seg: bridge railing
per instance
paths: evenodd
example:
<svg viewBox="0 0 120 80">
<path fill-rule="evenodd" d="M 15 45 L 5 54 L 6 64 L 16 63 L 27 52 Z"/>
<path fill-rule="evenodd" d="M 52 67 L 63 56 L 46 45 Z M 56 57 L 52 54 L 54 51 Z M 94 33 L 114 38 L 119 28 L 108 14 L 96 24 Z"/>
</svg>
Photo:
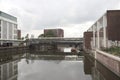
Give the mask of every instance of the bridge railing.
<svg viewBox="0 0 120 80">
<path fill-rule="evenodd" d="M 67 38 L 61 37 L 42 37 L 38 39 L 57 39 L 70 40 L 83 40 L 83 38 L 77 38 L 71 37 Z"/>
</svg>

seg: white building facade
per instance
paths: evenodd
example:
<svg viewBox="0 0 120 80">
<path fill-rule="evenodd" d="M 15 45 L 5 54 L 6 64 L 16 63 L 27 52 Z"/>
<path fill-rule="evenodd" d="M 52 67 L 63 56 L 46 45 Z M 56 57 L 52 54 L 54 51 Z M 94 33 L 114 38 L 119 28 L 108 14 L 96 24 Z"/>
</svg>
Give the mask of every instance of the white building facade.
<svg viewBox="0 0 120 80">
<path fill-rule="evenodd" d="M 17 40 L 17 29 L 18 31 L 17 26 L 17 18 L 15 17 L 0 11 L 0 40 Z"/>
<path fill-rule="evenodd" d="M 18 74 L 18 60 L 16 60 L 11 62 L 0 64 L 0 80 L 17 80 Z"/>
</svg>

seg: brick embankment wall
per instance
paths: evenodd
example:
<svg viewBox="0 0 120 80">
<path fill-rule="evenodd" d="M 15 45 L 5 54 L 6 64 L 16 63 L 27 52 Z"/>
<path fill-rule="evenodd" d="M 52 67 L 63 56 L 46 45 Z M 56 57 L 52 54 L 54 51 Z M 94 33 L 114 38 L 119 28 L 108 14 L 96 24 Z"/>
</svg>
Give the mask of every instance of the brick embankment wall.
<svg viewBox="0 0 120 80">
<path fill-rule="evenodd" d="M 0 47 L 0 55 L 5 54 L 14 54 L 15 53 L 16 54 L 24 52 L 29 48 L 25 46 L 20 46 L 18 47 Z"/>
</svg>

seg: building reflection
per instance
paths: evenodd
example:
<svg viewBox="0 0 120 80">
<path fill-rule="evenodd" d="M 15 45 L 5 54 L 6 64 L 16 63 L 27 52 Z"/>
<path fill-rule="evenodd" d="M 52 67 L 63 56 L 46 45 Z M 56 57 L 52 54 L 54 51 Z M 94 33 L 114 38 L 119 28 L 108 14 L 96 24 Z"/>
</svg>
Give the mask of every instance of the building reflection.
<svg viewBox="0 0 120 80">
<path fill-rule="evenodd" d="M 65 59 L 65 56 L 64 55 L 45 55 L 44 54 L 42 55 L 38 53 L 37 55 L 36 53 L 33 54 L 33 53 L 26 53 L 26 62 L 29 63 L 27 60 L 33 60 L 34 61 L 34 60 L 64 60 Z M 46 53 L 45 53 L 46 54 Z"/>
<path fill-rule="evenodd" d="M 18 63 L 20 59 L 19 60 L 20 55 L 6 55 L 8 56 L 3 55 L 1 56 L 0 57 L 0 80 L 17 80 L 18 74 Z"/>
<path fill-rule="evenodd" d="M 83 56 L 71 55 L 63 55 L 66 53 L 62 52 L 61 53 L 59 52 L 51 52 L 53 51 L 46 52 L 42 51 L 44 52 L 35 52 L 35 50 L 33 54 L 33 52 L 27 53 L 26 54 L 25 58 L 26 56 L 25 60 L 26 58 L 26 62 L 27 64 L 32 63 L 36 60 L 49 60 L 49 61 L 53 60 L 51 61 L 56 60 L 55 62 L 58 62 L 56 61 L 61 62 L 63 60 L 72 61 L 76 61 L 83 60 Z M 68 54 L 69 54 L 69 53 L 68 52 Z"/>
<path fill-rule="evenodd" d="M 17 61 L 13 61 L 8 63 L 4 63 L 0 65 L 0 80 L 17 80 L 18 70 L 18 64 L 17 66 L 18 61 L 16 60 Z"/>
<path fill-rule="evenodd" d="M 103 65 L 97 61 L 89 58 L 87 57 L 85 57 L 84 60 L 84 71 L 87 76 L 88 74 L 92 76 L 92 80 L 120 80 L 120 77 L 118 76 L 108 69 Z"/>
</svg>

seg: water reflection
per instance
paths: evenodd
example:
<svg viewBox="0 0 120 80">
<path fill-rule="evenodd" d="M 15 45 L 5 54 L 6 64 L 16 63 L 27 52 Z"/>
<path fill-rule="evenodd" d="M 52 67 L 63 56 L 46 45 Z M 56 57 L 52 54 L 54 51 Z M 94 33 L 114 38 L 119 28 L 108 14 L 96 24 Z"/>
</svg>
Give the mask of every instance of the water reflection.
<svg viewBox="0 0 120 80">
<path fill-rule="evenodd" d="M 23 55 L 10 55 L 2 54 L 4 55 L 0 55 L 0 80 L 17 80 L 18 74 L 18 62 L 21 60 L 18 58 L 21 58 L 19 57 Z"/>
<path fill-rule="evenodd" d="M 92 78 L 92 80 L 120 80 L 120 77 L 119 77 L 112 72 L 100 63 L 98 61 L 94 60 L 89 57 L 86 57 L 85 55 L 84 62 L 84 70 L 85 74 L 91 74 Z"/>
<path fill-rule="evenodd" d="M 56 60 L 34 60 L 33 64 L 30 59 L 29 62 L 31 63 L 27 64 L 25 59 L 23 59 L 20 63 L 19 61 L 19 66 L 22 66 L 20 67 L 19 68 L 20 73 L 18 80 L 34 80 L 32 79 L 37 80 L 91 80 L 89 74 L 88 76 L 84 74 L 83 67 L 83 62 L 81 61 L 72 61 Z"/>
<path fill-rule="evenodd" d="M 18 80 L 91 80 L 91 79 L 90 75 L 86 75 L 84 74 L 83 65 L 82 57 L 78 57 L 82 59 L 80 59 L 76 61 L 77 60 L 68 59 L 70 60 L 65 60 L 65 56 L 59 56 L 61 55 L 57 56 L 55 54 L 55 56 L 35 54 L 27 53 L 26 56 L 26 58 L 21 60 L 18 64 L 18 70 L 19 74 L 18 76 Z"/>
<path fill-rule="evenodd" d="M 71 52 L 72 47 L 68 47 L 70 48 L 64 48 L 64 52 Z"/>
<path fill-rule="evenodd" d="M 24 53 L 26 54 L 12 55 L 0 55 L 0 80 L 120 80 L 120 77 L 117 76 L 108 69 L 101 64 L 95 60 L 88 56 L 86 56 L 85 55 L 84 60 L 82 56 L 67 56 L 67 59 L 66 56 L 58 55 L 60 56 L 55 55 L 49 56 L 51 55 L 42 55 L 38 54 Z"/>
<path fill-rule="evenodd" d="M 8 63 L 1 64 L 0 67 L 1 71 L 0 69 L 1 76 L 0 74 L 0 80 L 17 80 L 18 72 L 18 68 L 17 70 L 18 67 L 17 62 L 19 61 L 15 60 L 17 61 L 12 61 Z"/>
</svg>

